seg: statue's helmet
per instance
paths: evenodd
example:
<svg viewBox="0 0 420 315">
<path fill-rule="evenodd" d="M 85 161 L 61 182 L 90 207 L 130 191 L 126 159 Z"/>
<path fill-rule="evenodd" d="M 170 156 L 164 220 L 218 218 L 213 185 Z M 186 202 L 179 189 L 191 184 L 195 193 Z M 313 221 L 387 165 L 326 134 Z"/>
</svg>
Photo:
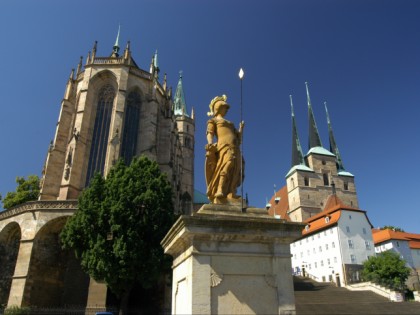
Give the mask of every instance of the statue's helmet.
<svg viewBox="0 0 420 315">
<path fill-rule="evenodd" d="M 221 96 L 217 96 L 214 98 L 212 100 L 209 105 L 210 110 L 211 111 L 207 113 L 209 117 L 210 116 L 214 116 L 218 113 L 218 109 L 222 106 L 227 106 L 225 107 L 230 108 L 229 104 L 226 102 L 227 98 L 226 94 Z"/>
</svg>

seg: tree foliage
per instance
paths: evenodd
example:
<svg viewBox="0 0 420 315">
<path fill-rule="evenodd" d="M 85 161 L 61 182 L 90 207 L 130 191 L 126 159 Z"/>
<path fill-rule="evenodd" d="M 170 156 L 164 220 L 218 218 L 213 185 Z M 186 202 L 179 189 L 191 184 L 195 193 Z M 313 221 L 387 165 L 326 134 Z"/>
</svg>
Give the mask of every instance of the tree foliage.
<svg viewBox="0 0 420 315">
<path fill-rule="evenodd" d="M 8 192 L 3 200 L 3 205 L 4 209 L 8 209 L 17 205 L 30 201 L 38 199 L 40 191 L 40 180 L 38 176 L 34 175 L 29 175 L 27 179 L 23 177 L 17 177 L 16 179 L 17 187 L 15 192 Z"/>
<path fill-rule="evenodd" d="M 136 283 L 140 283 L 145 288 L 154 285 L 162 271 L 170 269 L 170 259 L 164 256 L 160 242 L 174 222 L 174 216 L 171 187 L 165 175 L 160 172 L 158 164 L 145 157 L 141 157 L 133 160 L 129 167 L 121 160 L 113 167 L 105 180 L 100 174 L 96 174 L 88 188 L 84 190 L 79 199 L 78 210 L 67 222 L 61 234 L 61 238 L 64 248 L 74 248 L 77 257 L 80 258 L 82 267 L 93 279 L 104 281 L 113 292 L 120 297 L 129 294 L 130 288 Z"/>
<path fill-rule="evenodd" d="M 362 278 L 366 281 L 371 281 L 375 283 L 381 284 L 396 290 L 401 290 L 404 288 L 404 284 L 410 274 L 410 268 L 406 267 L 406 262 L 400 257 L 398 253 L 389 250 L 379 254 L 375 257 L 371 257 L 363 263 Z"/>
<path fill-rule="evenodd" d="M 393 226 L 391 225 L 385 225 L 387 226 L 383 226 L 383 227 L 379 229 L 383 230 L 387 229 L 392 230 L 398 232 L 405 232 L 402 228 Z"/>
</svg>

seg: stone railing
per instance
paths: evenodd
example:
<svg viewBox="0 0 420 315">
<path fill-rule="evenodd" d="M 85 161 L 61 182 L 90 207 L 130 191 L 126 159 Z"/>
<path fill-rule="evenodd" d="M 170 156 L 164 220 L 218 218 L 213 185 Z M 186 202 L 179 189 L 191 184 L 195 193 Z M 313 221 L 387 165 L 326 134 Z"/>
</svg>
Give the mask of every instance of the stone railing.
<svg viewBox="0 0 420 315">
<path fill-rule="evenodd" d="M 420 293 L 419 291 L 415 291 L 413 292 L 414 298 L 414 299 L 416 302 L 420 302 Z"/>
<path fill-rule="evenodd" d="M 351 291 L 366 291 L 368 290 L 373 292 L 384 297 L 385 297 L 394 302 L 403 302 L 404 300 L 403 295 L 400 293 L 379 285 L 372 282 L 364 282 L 355 284 L 349 285 L 347 285 L 346 288 Z"/>
<path fill-rule="evenodd" d="M 23 213 L 31 211 L 47 210 L 73 209 L 77 209 L 78 204 L 77 200 L 59 200 L 61 201 L 54 200 L 48 201 L 31 201 L 11 208 L 0 212 L 0 220 L 14 216 Z"/>
<path fill-rule="evenodd" d="M 91 63 L 94 64 L 124 64 L 125 62 L 125 61 L 124 57 L 113 58 L 111 57 L 95 57 L 93 62 Z"/>
</svg>

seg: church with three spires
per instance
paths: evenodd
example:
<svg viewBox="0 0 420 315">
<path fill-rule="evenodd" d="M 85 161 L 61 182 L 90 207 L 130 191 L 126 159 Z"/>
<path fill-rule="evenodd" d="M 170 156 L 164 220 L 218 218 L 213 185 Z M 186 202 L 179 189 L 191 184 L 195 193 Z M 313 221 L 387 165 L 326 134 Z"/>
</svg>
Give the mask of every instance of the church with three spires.
<svg viewBox="0 0 420 315">
<path fill-rule="evenodd" d="M 326 103 L 325 107 L 329 136 L 329 150 L 324 148 L 318 130 L 310 97 L 308 83 L 306 89 L 308 108 L 309 133 L 308 138 L 308 152 L 304 155 L 298 133 L 292 99 L 290 95 L 291 107 L 292 133 L 292 159 L 291 168 L 285 176 L 286 185 L 276 192 L 266 206 L 270 215 L 289 221 L 305 223 L 301 238 L 291 244 L 292 266 L 294 273 L 310 277 L 317 281 L 335 282 L 338 286 L 360 281 L 360 274 L 362 267 L 362 262 L 375 254 L 370 222 L 365 211 L 358 208 L 358 202 L 354 179 L 354 175 L 345 169 L 334 135 Z"/>
</svg>

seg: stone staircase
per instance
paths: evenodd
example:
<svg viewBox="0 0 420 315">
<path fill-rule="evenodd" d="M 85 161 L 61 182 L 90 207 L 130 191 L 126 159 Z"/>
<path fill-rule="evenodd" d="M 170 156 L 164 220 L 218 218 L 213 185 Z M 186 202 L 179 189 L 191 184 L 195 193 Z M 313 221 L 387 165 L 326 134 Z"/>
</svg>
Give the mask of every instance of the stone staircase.
<svg viewBox="0 0 420 315">
<path fill-rule="evenodd" d="M 294 277 L 295 300 L 297 315 L 327 315 L 331 314 L 338 315 L 370 315 L 368 314 L 381 315 L 389 314 L 396 315 L 403 315 L 420 314 L 420 303 L 416 302 L 400 302 L 402 303 L 390 302 L 389 300 L 370 291 L 350 291 L 344 288 L 341 288 L 329 283 L 319 283 L 307 278 Z"/>
</svg>

